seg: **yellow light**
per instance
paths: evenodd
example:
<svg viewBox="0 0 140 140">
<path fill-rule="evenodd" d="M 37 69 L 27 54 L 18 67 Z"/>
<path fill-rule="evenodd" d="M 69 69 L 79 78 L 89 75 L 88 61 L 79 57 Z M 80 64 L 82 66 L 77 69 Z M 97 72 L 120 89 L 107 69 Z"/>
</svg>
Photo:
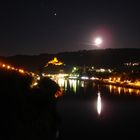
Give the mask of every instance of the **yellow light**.
<svg viewBox="0 0 140 140">
<path fill-rule="evenodd" d="M 39 84 L 36 82 L 32 85 L 37 86 Z"/>
<path fill-rule="evenodd" d="M 140 86 L 140 81 L 138 81 L 136 82 L 135 83 L 136 86 Z"/>
<path fill-rule="evenodd" d="M 119 82 L 120 81 L 120 77 L 116 80 Z"/>
<path fill-rule="evenodd" d="M 13 67 L 10 69 L 15 70 L 15 68 Z"/>
<path fill-rule="evenodd" d="M 40 77 L 37 77 L 37 80 L 40 80 Z"/>
<path fill-rule="evenodd" d="M 38 84 L 37 82 L 33 82 L 30 86 L 32 88 L 36 87 Z"/>
<path fill-rule="evenodd" d="M 21 73 L 24 73 L 24 70 L 23 69 L 19 69 L 20 74 Z"/>
<path fill-rule="evenodd" d="M 124 89 L 124 94 L 128 93 L 127 92 L 127 89 L 125 87 Z"/>
<path fill-rule="evenodd" d="M 112 85 L 109 85 L 110 94 L 112 91 Z"/>
<path fill-rule="evenodd" d="M 64 79 L 63 78 L 59 78 L 58 81 L 58 83 L 60 87 L 64 87 Z"/>
<path fill-rule="evenodd" d="M 136 94 L 139 95 L 139 90 L 138 91 L 137 89 Z"/>
<path fill-rule="evenodd" d="M 10 69 L 10 66 L 8 64 L 7 69 Z"/>
<path fill-rule="evenodd" d="M 2 67 L 6 67 L 5 63 L 4 65 L 3 63 Z"/>
<path fill-rule="evenodd" d="M 45 67 L 49 66 L 47 65 L 50 64 L 58 66 L 63 65 L 63 63 L 56 58 L 58 57 L 54 57 L 54 59 L 48 62 L 45 66 Z"/>
<path fill-rule="evenodd" d="M 121 87 L 118 87 L 118 92 L 120 95 L 121 91 Z"/>
<path fill-rule="evenodd" d="M 24 74 L 25 72 L 23 69 L 19 69 L 6 64 L 1 64 L 0 63 L 1 67 L 8 69 L 6 70 L 13 70 L 18 72 Z M 25 73 L 29 75 L 33 73 L 31 72 L 26 71 L 27 72 Z"/>
<path fill-rule="evenodd" d="M 132 93 L 132 89 L 129 88 L 129 93 L 131 94 Z"/>
<path fill-rule="evenodd" d="M 36 75 L 33 73 L 30 74 L 34 77 Z"/>
<path fill-rule="evenodd" d="M 64 74 L 61 74 L 61 73 L 56 76 L 59 78 L 64 78 Z"/>
<path fill-rule="evenodd" d="M 113 78 L 114 81 L 116 81 L 116 78 Z"/>
</svg>

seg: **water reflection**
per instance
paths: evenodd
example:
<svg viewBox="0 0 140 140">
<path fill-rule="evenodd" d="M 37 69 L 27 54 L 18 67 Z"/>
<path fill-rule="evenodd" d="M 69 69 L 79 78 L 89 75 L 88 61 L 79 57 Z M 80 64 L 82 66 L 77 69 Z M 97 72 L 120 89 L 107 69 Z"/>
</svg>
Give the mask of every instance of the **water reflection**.
<svg viewBox="0 0 140 140">
<path fill-rule="evenodd" d="M 64 82 L 64 87 L 63 87 L 66 92 L 67 89 L 67 84 L 68 86 L 67 81 L 66 79 Z"/>
<path fill-rule="evenodd" d="M 98 92 L 97 101 L 97 110 L 99 116 L 101 113 L 102 108 L 101 97 L 100 92 Z"/>
<path fill-rule="evenodd" d="M 61 136 L 66 134 L 73 137 L 70 139 L 74 139 L 76 135 L 83 137 L 83 135 L 88 135 L 90 129 L 91 135 L 100 134 L 98 135 L 103 134 L 103 135 L 107 134 L 116 134 L 116 132 L 119 134 L 126 134 L 132 130 L 134 133 L 139 131 L 137 130 L 135 126 L 140 126 L 140 125 L 136 123 L 139 122 L 140 114 L 138 111 L 140 107 L 139 104 L 139 97 L 134 98 L 131 96 L 136 95 L 140 95 L 140 89 L 132 89 L 123 87 L 119 87 L 112 85 L 106 85 L 100 84 L 97 82 L 92 81 L 76 80 L 69 80 L 69 79 L 62 82 L 60 79 L 58 84 L 62 86 L 63 85 L 65 90 L 66 96 L 60 100 L 59 105 L 58 107 L 63 119 L 62 129 L 60 129 L 60 132 Z M 65 135 L 63 139 L 69 138 Z M 81 130 L 83 130 L 83 133 L 81 133 Z M 132 95 L 128 97 L 127 95 Z M 86 128 L 88 127 L 89 129 Z M 94 134 L 93 132 L 94 129 Z"/>
<path fill-rule="evenodd" d="M 81 87 L 85 88 L 84 87 L 84 81 L 81 81 Z"/>
<path fill-rule="evenodd" d="M 85 91 L 88 85 L 89 87 L 89 83 L 88 81 L 80 80 L 72 80 L 74 79 L 70 80 L 72 79 L 67 80 L 63 78 L 57 78 L 59 79 L 55 79 L 55 83 L 56 81 L 62 89 L 63 88 L 66 92 L 68 90 L 68 86 L 72 92 L 77 93 L 77 92 L 79 88 L 83 88 Z M 120 94 L 133 95 L 140 95 L 140 89 L 133 89 L 124 87 L 120 87 L 112 85 L 106 85 L 105 88 L 106 86 L 107 90 L 109 90 L 110 93 L 114 93 L 120 95 Z M 96 88 L 97 85 L 93 82 L 92 87 L 95 88 Z"/>
<path fill-rule="evenodd" d="M 63 88 L 65 83 L 65 82 L 64 78 L 59 78 L 57 82 L 59 85 L 59 86 Z"/>
<path fill-rule="evenodd" d="M 120 95 L 121 91 L 121 87 L 118 87 L 118 92 Z"/>
<path fill-rule="evenodd" d="M 109 90 L 110 93 L 122 94 L 133 95 L 140 95 L 140 89 L 134 89 L 123 87 L 119 87 L 112 85 L 106 85 L 106 86 Z"/>
<path fill-rule="evenodd" d="M 79 88 L 80 81 L 78 80 L 73 80 L 75 79 L 70 80 L 72 79 L 67 80 L 63 78 L 60 78 L 56 79 L 52 79 L 57 83 L 58 83 L 59 86 L 65 90 L 63 91 L 67 91 L 69 85 L 71 92 L 72 90 L 75 94 L 77 91 L 78 86 Z M 84 83 L 80 83 L 82 84 L 83 87 L 84 85 Z"/>
<path fill-rule="evenodd" d="M 110 94 L 112 91 L 112 85 L 109 85 Z"/>
<path fill-rule="evenodd" d="M 71 89 L 74 91 L 75 94 L 77 90 L 77 80 L 69 80 L 70 88 Z"/>
</svg>

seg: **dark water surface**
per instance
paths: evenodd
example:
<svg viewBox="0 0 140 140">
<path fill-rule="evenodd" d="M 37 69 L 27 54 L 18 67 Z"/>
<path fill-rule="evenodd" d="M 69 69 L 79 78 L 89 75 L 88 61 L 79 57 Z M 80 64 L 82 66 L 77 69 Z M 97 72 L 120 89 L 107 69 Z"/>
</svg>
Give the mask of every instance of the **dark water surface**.
<svg viewBox="0 0 140 140">
<path fill-rule="evenodd" d="M 68 80 L 59 79 L 58 82 L 60 86 L 64 87 L 64 96 L 58 101 L 57 108 L 61 121 L 59 128 L 60 139 L 66 140 L 69 139 L 90 139 L 94 138 L 98 136 L 109 135 L 114 135 L 118 136 L 125 135 L 135 135 L 139 134 L 140 128 L 140 90 L 129 89 L 125 88 L 108 85 L 97 85 L 92 81 L 88 81 Z"/>
</svg>

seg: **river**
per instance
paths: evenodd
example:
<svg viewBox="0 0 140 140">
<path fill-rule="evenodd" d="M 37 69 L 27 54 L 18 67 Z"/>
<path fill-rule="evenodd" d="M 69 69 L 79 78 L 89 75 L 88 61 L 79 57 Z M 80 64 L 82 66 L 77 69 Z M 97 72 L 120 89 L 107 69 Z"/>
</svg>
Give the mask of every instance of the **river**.
<svg viewBox="0 0 140 140">
<path fill-rule="evenodd" d="M 88 81 L 70 80 L 58 79 L 57 81 L 60 86 L 64 89 L 64 96 L 61 97 L 57 104 L 57 110 L 60 117 L 59 136 L 59 140 L 78 139 L 92 139 L 96 137 L 104 136 L 108 135 L 109 136 L 114 135 L 118 136 L 125 135 L 138 135 L 140 128 L 140 90 L 113 86 L 111 85 L 98 85 L 93 82 L 95 81 Z"/>
</svg>

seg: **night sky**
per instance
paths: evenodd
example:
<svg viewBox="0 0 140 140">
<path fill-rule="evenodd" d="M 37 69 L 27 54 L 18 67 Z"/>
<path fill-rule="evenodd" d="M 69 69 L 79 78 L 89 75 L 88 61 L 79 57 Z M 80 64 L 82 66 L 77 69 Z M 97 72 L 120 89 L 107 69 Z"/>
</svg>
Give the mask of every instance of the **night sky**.
<svg viewBox="0 0 140 140">
<path fill-rule="evenodd" d="M 134 1 L 128 1 L 118 0 L 114 1 L 100 0 L 42 0 L 35 0 L 31 1 L 27 0 L 4 0 L 0 2 L 0 55 L 30 54 L 50 53 L 54 53 L 66 51 L 85 50 L 98 49 L 93 43 L 94 38 L 100 36 L 103 40 L 102 44 L 101 49 L 110 48 L 140 48 L 140 12 L 139 3 Z"/>
</svg>

